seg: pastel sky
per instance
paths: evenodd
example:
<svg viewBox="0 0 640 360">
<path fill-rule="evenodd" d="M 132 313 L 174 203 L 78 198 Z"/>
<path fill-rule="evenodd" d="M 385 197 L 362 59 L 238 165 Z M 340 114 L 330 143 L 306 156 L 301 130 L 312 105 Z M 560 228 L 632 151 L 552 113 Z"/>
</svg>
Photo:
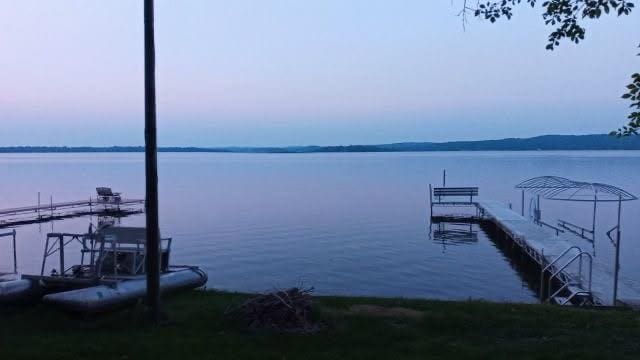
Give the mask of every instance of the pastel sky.
<svg viewBox="0 0 640 360">
<path fill-rule="evenodd" d="M 619 98 L 632 72 L 640 70 L 640 58 L 634 56 L 640 39 L 640 19 L 638 12 L 626 18 L 610 17 L 588 25 L 587 40 L 579 46 L 566 43 L 554 52 L 544 51 L 549 28 L 544 26 L 539 10 L 522 6 L 513 20 L 496 24 L 472 19 L 464 32 L 459 16 L 460 1 L 442 0 L 232 0 L 156 0 L 157 75 L 159 144 L 169 146 L 353 144 L 535 136 L 541 134 L 606 133 L 624 122 L 628 105 Z M 143 143 L 143 35 L 142 0 L 0 0 L 0 145 L 138 145 Z"/>
</svg>

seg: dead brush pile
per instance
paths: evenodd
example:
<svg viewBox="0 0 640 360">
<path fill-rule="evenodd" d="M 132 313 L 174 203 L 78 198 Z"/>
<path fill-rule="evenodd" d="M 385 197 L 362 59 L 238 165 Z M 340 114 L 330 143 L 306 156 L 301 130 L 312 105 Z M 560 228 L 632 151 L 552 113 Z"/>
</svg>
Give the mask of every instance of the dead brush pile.
<svg viewBox="0 0 640 360">
<path fill-rule="evenodd" d="M 257 295 L 237 305 L 229 307 L 225 313 L 225 316 L 230 319 L 239 322 L 248 328 L 254 330 L 268 330 L 280 332 L 295 333 L 314 333 L 321 329 L 321 325 L 312 319 L 313 304 L 313 300 L 312 296 L 313 288 L 292 287 L 286 290 L 277 290 L 268 293 Z"/>
</svg>

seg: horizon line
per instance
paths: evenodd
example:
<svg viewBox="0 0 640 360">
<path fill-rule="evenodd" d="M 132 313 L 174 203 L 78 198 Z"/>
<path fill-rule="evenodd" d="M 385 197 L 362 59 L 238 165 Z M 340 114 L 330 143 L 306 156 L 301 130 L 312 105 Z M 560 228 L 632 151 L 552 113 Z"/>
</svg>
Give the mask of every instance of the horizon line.
<svg viewBox="0 0 640 360">
<path fill-rule="evenodd" d="M 435 142 L 403 142 L 363 145 L 355 144 L 322 146 L 316 145 L 278 146 L 235 146 L 213 147 L 189 146 L 158 146 L 158 152 L 208 153 L 327 153 L 350 152 L 420 152 L 453 151 L 531 151 L 540 150 L 544 151 L 565 150 L 640 150 L 640 137 L 629 137 L 622 139 L 606 134 L 588 134 L 584 135 L 543 135 L 526 138 L 508 138 L 484 140 L 470 140 Z M 23 146 L 0 146 L 0 153 L 136 153 L 144 151 L 144 146 L 140 145 L 128 146 L 39 146 L 25 145 Z"/>
<path fill-rule="evenodd" d="M 511 140 L 527 140 L 545 137 L 577 137 L 600 136 L 611 136 L 606 133 L 592 133 L 588 134 L 546 134 L 527 137 L 509 137 L 482 139 L 462 140 L 432 141 L 401 141 L 377 143 L 363 144 L 349 143 L 351 144 L 338 144 L 320 145 L 314 144 L 298 145 L 229 145 L 225 146 L 207 145 L 159 145 L 158 149 L 166 149 L 170 148 L 187 149 L 221 150 L 230 149 L 264 149 L 287 148 L 342 147 L 365 146 L 382 146 L 412 144 L 445 144 L 460 143 L 483 142 Z M 130 148 L 144 148 L 144 144 L 139 145 L 41 145 L 1 145 L 0 149 L 10 149 L 14 148 L 18 149 L 33 148 L 65 149 L 107 149 Z"/>
</svg>

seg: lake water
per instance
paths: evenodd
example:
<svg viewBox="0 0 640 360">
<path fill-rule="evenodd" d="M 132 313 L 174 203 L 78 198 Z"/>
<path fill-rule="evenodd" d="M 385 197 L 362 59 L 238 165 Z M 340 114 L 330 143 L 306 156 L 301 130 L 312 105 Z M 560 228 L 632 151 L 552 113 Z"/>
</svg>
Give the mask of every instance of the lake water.
<svg viewBox="0 0 640 360">
<path fill-rule="evenodd" d="M 610 183 L 640 195 L 640 152 L 621 152 L 498 152 L 275 154 L 161 153 L 159 159 L 161 233 L 163 237 L 173 237 L 173 263 L 200 265 L 209 273 L 209 288 L 242 291 L 260 291 L 297 284 L 301 281 L 316 288 L 317 293 L 452 299 L 484 299 L 502 301 L 534 302 L 535 295 L 510 261 L 477 224 L 470 229 L 475 235 L 467 236 L 468 227 L 457 226 L 459 236 L 444 238 L 430 232 L 428 216 L 428 183 L 441 184 L 443 168 L 447 170 L 447 186 L 479 186 L 481 198 L 513 203 L 514 209 L 520 209 L 520 193 L 513 186 L 527 178 L 543 175 L 557 175 L 579 180 Z M 38 190 L 47 201 L 51 193 L 54 201 L 80 200 L 93 196 L 96 186 L 109 186 L 131 198 L 144 196 L 144 159 L 141 153 L 127 154 L 0 154 L 0 208 L 35 204 Z M 39 273 L 46 233 L 52 231 L 85 232 L 93 218 L 86 217 L 18 227 L 19 270 L 24 273 Z M 623 210 L 622 276 L 640 281 L 640 220 L 640 201 L 625 203 Z M 567 204 L 543 201 L 543 217 L 550 220 L 560 218 L 590 226 L 591 205 Z M 596 255 L 604 261 L 611 261 L 613 248 L 603 233 L 615 224 L 615 206 L 603 205 L 599 211 Z M 0 271 L 8 270 L 10 261 L 7 242 L 0 239 Z M 143 214 L 121 219 L 124 225 L 144 225 Z M 578 240 L 586 248 L 592 248 L 586 241 Z"/>
</svg>

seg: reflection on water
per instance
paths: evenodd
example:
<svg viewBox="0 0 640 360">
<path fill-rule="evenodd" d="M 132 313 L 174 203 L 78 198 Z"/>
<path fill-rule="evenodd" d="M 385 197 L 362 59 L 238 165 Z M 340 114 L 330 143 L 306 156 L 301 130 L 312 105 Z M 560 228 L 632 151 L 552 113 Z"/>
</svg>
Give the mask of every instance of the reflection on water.
<svg viewBox="0 0 640 360">
<path fill-rule="evenodd" d="M 442 244 L 444 250 L 447 245 L 466 245 L 478 243 L 478 232 L 474 228 L 472 222 L 465 223 L 437 222 L 431 224 L 430 228 L 431 228 L 430 234 L 432 234 L 431 238 L 434 242 Z"/>
<path fill-rule="evenodd" d="M 375 295 L 455 299 L 480 298 L 502 301 L 536 301 L 534 292 L 525 285 L 508 255 L 477 225 L 428 226 L 428 182 L 440 183 L 443 169 L 447 168 L 447 183 L 453 186 L 480 186 L 480 198 L 498 200 L 520 208 L 520 193 L 512 187 L 527 177 L 549 174 L 583 180 L 609 182 L 638 194 L 640 189 L 635 173 L 640 166 L 640 152 L 503 152 L 471 153 L 310 154 L 159 154 L 161 223 L 162 236 L 174 238 L 172 255 L 176 264 L 200 264 L 209 274 L 209 287 L 240 291 L 258 291 L 304 281 L 322 294 Z M 129 198 L 144 195 L 144 154 L 0 154 L 0 208 L 34 204 L 38 190 L 45 196 L 52 193 L 55 201 L 83 199 L 94 193 L 96 186 L 112 186 Z M 19 269 L 24 272 L 39 272 L 46 233 L 51 231 L 86 232 L 91 218 L 78 218 L 18 227 Z M 632 237 L 640 231 L 640 224 L 635 221 L 640 213 L 640 203 L 625 204 L 623 211 L 623 275 L 637 278 L 640 273 L 640 244 Z M 577 224 L 589 223 L 590 211 L 577 204 L 562 208 L 544 203 L 543 211 L 547 218 L 562 218 Z M 614 253 L 604 234 L 598 234 L 595 246 L 598 254 L 606 259 Z M 604 205 L 597 229 L 608 229 L 615 220 Z M 144 226 L 144 216 L 136 215 L 119 220 L 124 226 Z M 9 264 L 5 245 L 0 240 L 0 271 Z"/>
</svg>

